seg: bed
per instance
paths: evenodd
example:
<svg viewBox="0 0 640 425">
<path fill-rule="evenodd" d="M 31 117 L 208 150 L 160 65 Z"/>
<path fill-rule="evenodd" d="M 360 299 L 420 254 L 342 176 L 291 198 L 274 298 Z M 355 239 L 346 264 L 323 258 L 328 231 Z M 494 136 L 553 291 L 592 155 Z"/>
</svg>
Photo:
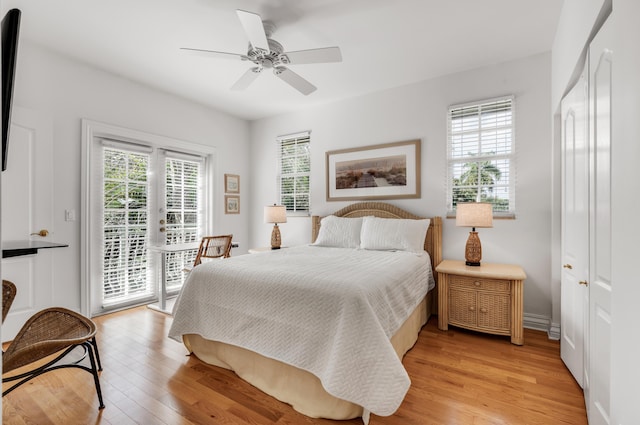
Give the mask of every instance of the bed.
<svg viewBox="0 0 640 425">
<path fill-rule="evenodd" d="M 441 217 L 425 219 L 386 203 L 363 202 L 348 206 L 326 217 L 312 216 L 311 245 L 235 257 L 194 268 L 176 301 L 169 337 L 183 342 L 188 350 L 204 362 L 232 370 L 241 378 L 307 416 L 334 419 L 368 418 L 369 412 L 383 416 L 391 415 L 399 407 L 411 381 L 401 363 L 402 356 L 414 345 L 421 328 L 436 309 L 435 278 L 434 268 L 441 260 Z M 411 232 L 419 237 L 419 250 L 415 250 L 415 235 L 406 249 L 387 250 L 388 239 L 396 239 L 396 224 L 422 230 Z M 333 246 L 330 229 L 338 229 L 340 234 L 334 237 L 347 239 Z M 355 236 L 363 238 L 358 248 L 351 245 Z"/>
</svg>

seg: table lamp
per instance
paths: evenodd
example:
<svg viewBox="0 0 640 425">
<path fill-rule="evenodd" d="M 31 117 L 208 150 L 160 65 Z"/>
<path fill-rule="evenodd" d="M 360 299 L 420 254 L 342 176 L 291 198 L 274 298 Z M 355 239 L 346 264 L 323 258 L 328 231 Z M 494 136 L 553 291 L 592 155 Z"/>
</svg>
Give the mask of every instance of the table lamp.
<svg viewBox="0 0 640 425">
<path fill-rule="evenodd" d="M 456 226 L 463 227 L 472 227 L 472 231 L 469 233 L 469 237 L 466 244 L 465 253 L 466 265 L 471 266 L 480 266 L 482 255 L 481 243 L 477 232 L 475 231 L 476 227 L 483 228 L 492 228 L 493 210 L 492 204 L 488 203 L 477 203 L 458 203 L 456 209 Z"/>
<path fill-rule="evenodd" d="M 287 223 L 286 207 L 282 205 L 264 206 L 264 223 L 274 223 L 274 226 L 271 237 L 271 249 L 280 249 L 281 245 L 281 236 L 279 228 L 278 223 Z"/>
</svg>

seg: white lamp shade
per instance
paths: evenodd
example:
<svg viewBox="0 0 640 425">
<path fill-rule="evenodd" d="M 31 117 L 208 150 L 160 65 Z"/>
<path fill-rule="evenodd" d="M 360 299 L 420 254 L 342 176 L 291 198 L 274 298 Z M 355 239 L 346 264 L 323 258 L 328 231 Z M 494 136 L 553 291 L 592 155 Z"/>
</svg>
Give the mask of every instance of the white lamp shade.
<svg viewBox="0 0 640 425">
<path fill-rule="evenodd" d="M 458 203 L 456 207 L 456 226 L 467 227 L 488 228 L 492 227 L 493 213 L 493 208 L 491 203 Z"/>
<path fill-rule="evenodd" d="M 271 206 L 264 206 L 264 223 L 287 223 L 286 207 L 282 205 L 273 205 Z"/>
</svg>

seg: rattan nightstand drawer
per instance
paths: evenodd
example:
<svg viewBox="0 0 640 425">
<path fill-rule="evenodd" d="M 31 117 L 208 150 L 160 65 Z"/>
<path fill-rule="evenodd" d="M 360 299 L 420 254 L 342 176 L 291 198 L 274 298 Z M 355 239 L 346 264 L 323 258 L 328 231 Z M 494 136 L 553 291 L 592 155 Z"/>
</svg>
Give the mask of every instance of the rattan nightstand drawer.
<svg viewBox="0 0 640 425">
<path fill-rule="evenodd" d="M 449 283 L 450 287 L 459 289 L 470 288 L 486 291 L 503 292 L 507 294 L 510 293 L 510 286 L 511 288 L 510 281 L 490 279 L 469 277 L 465 276 L 451 275 Z"/>
</svg>

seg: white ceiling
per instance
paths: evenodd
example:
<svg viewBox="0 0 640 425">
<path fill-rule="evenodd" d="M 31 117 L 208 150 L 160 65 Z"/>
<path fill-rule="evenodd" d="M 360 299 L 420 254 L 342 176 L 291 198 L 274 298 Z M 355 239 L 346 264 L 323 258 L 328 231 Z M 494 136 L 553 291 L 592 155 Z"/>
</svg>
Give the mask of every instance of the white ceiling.
<svg viewBox="0 0 640 425">
<path fill-rule="evenodd" d="M 30 40 L 107 71 L 198 102 L 249 120 L 271 116 L 307 107 L 417 82 L 439 76 L 550 51 L 563 0 L 27 0 L 2 0 L 4 10 L 14 7 L 22 9 L 21 38 Z M 289 67 L 319 88 L 309 96 L 302 95 L 269 72 L 264 72 L 245 92 L 231 91 L 230 87 L 252 64 L 245 61 L 207 58 L 184 54 L 179 47 L 190 47 L 246 54 L 248 41 L 235 12 L 236 8 L 252 11 L 275 23 L 277 28 L 273 36 L 288 51 L 337 46 L 342 49 L 343 63 L 293 65 Z"/>
</svg>

